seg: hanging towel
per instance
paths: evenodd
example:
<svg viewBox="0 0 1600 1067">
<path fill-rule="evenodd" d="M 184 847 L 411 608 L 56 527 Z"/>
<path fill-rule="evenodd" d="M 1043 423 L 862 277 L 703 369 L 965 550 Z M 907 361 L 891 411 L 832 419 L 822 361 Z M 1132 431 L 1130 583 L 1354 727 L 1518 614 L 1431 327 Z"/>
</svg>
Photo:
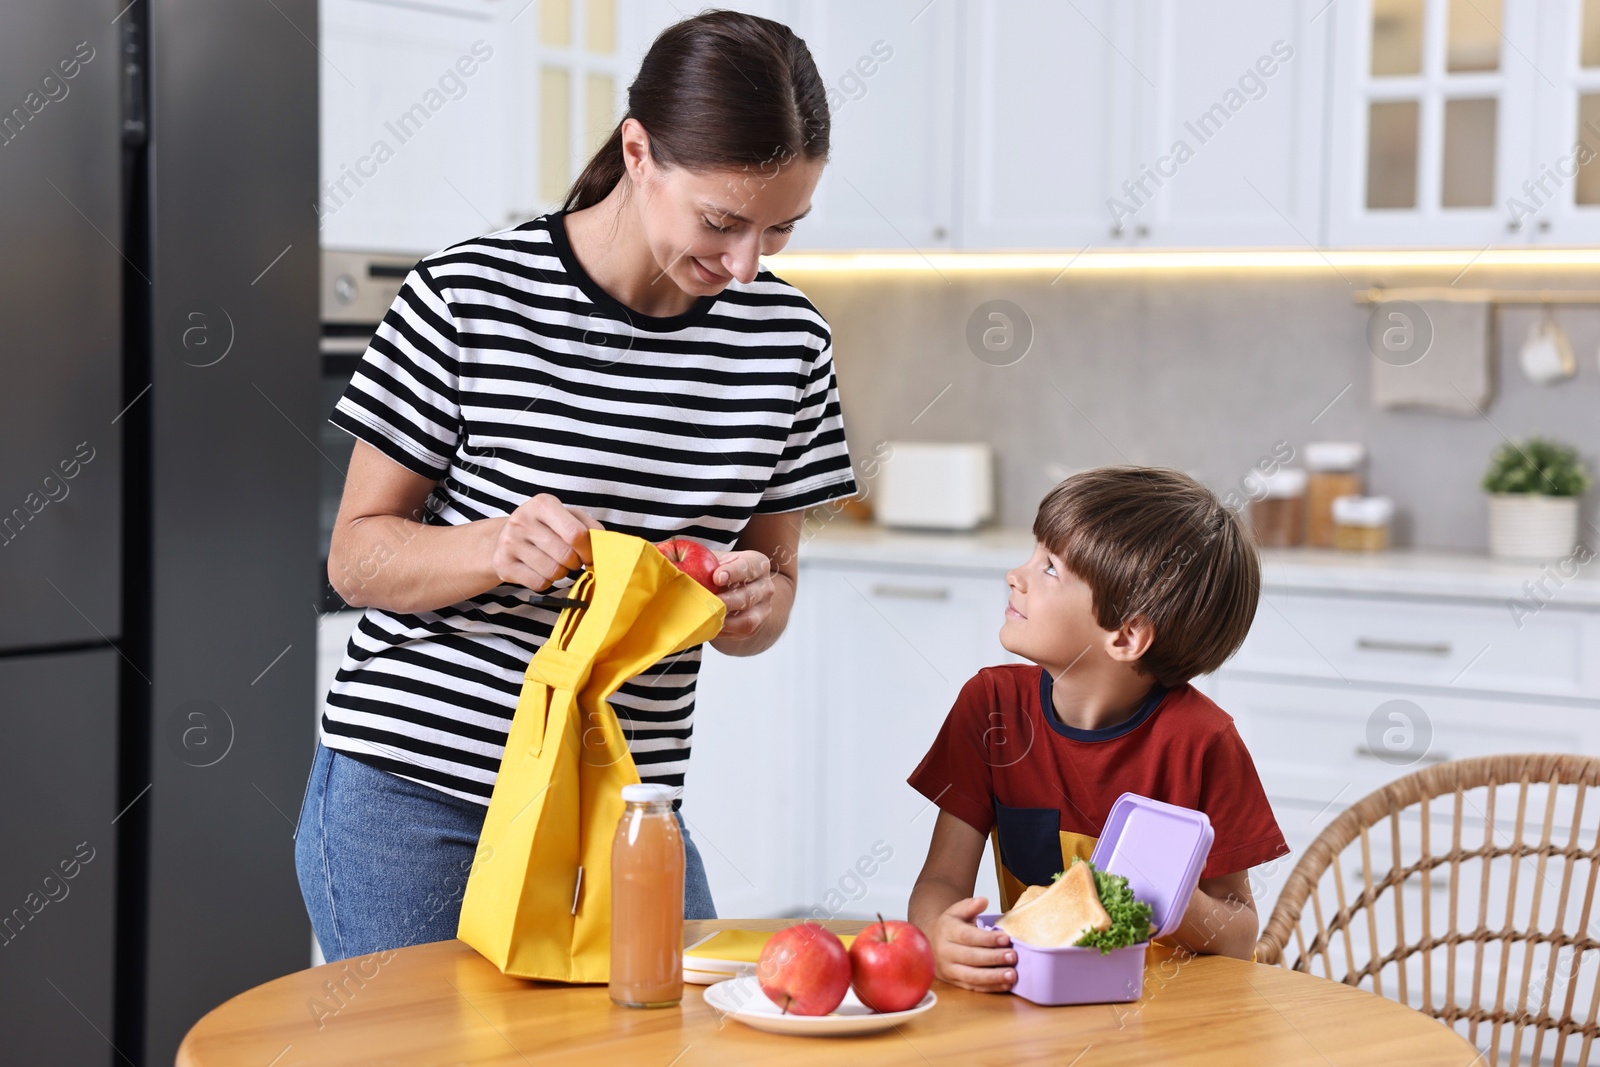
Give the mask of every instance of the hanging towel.
<svg viewBox="0 0 1600 1067">
<path fill-rule="evenodd" d="M 1411 408 L 1474 416 L 1484 412 L 1493 397 L 1494 305 L 1461 302 L 1431 301 L 1420 304 L 1427 321 L 1416 326 L 1419 332 L 1425 327 L 1431 331 L 1431 341 L 1423 358 L 1403 366 L 1370 355 L 1372 403 L 1379 409 Z"/>
</svg>

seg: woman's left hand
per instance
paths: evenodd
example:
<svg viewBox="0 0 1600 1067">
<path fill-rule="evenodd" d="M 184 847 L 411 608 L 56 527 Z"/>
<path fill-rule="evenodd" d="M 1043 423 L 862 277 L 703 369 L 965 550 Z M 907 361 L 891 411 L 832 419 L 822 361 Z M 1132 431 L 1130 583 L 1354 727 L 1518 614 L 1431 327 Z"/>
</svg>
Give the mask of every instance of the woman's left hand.
<svg viewBox="0 0 1600 1067">
<path fill-rule="evenodd" d="M 718 584 L 718 594 L 728 609 L 720 637 L 742 638 L 750 636 L 761 630 L 770 615 L 775 588 L 770 559 L 760 551 L 743 550 L 715 553 L 719 564 L 712 578 Z"/>
</svg>

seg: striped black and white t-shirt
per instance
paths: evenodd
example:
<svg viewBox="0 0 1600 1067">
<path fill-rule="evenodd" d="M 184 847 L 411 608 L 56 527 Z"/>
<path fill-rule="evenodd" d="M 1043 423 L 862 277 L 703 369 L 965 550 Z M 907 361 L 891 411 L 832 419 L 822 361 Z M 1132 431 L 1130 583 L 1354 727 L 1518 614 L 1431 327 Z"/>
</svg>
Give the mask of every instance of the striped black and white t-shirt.
<svg viewBox="0 0 1600 1067">
<path fill-rule="evenodd" d="M 677 316 L 651 317 L 629 310 L 590 279 L 575 259 L 559 212 L 432 253 L 409 273 L 330 420 L 414 472 L 439 480 L 422 521 L 445 526 L 506 514 L 541 491 L 582 509 L 607 528 L 659 541 L 680 534 L 727 551 L 753 514 L 797 510 L 855 493 L 825 320 L 801 292 L 764 269 L 747 285 L 736 281 Z M 529 589 L 507 583 L 438 611 L 411 614 L 368 608 L 354 633 L 324 707 L 320 731 L 326 746 L 464 799 L 487 805 L 529 658 L 550 634 L 556 612 L 528 604 Z M 696 676 L 701 659 L 699 646 L 626 682 L 612 700 L 642 779 L 681 790 L 690 753 Z"/>
</svg>

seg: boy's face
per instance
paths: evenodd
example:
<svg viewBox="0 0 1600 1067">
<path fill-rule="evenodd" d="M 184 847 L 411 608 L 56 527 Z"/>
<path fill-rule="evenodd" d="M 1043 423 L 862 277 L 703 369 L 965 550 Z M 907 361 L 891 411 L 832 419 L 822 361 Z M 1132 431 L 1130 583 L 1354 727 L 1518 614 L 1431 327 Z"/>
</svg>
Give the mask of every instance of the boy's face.
<svg viewBox="0 0 1600 1067">
<path fill-rule="evenodd" d="M 1006 578 L 1010 593 L 999 637 L 1002 647 L 1060 674 L 1084 656 L 1086 650 L 1103 649 L 1114 633 L 1101 628 L 1096 621 L 1090 586 L 1072 572 L 1042 543 L 1037 543 L 1028 561 L 1008 572 Z"/>
</svg>

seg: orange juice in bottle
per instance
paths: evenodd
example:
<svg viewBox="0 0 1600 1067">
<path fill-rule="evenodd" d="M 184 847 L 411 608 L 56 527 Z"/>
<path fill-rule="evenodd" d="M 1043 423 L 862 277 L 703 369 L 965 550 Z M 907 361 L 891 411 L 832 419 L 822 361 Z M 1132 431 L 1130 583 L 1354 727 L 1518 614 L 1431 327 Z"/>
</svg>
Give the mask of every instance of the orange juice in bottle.
<svg viewBox="0 0 1600 1067">
<path fill-rule="evenodd" d="M 682 992 L 684 845 L 671 805 L 671 790 L 667 786 L 636 784 L 622 787 L 625 810 L 619 822 L 612 849 L 612 910 L 609 994 L 614 1003 L 630 1007 L 665 1007 L 679 1003 Z"/>
</svg>

